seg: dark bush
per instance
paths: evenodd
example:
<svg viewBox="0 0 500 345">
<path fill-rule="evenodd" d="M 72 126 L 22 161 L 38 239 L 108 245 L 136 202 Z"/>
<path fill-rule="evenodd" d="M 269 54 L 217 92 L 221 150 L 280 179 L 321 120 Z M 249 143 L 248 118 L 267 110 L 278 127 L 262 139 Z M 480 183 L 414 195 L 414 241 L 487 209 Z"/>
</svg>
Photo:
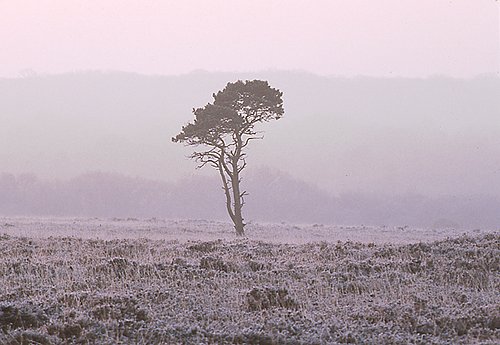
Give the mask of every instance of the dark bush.
<svg viewBox="0 0 500 345">
<path fill-rule="evenodd" d="M 289 309 L 295 309 L 298 307 L 298 303 L 291 298 L 286 288 L 262 287 L 257 287 L 249 291 L 246 295 L 246 304 L 249 310 L 254 311 L 278 307 Z"/>
<path fill-rule="evenodd" d="M 40 312 L 32 310 L 28 308 L 22 308 L 20 309 L 14 306 L 9 305 L 5 306 L 0 306 L 0 328 L 5 332 L 10 329 L 16 329 L 21 328 L 25 329 L 29 328 L 38 327 L 45 323 L 48 318 Z"/>
</svg>

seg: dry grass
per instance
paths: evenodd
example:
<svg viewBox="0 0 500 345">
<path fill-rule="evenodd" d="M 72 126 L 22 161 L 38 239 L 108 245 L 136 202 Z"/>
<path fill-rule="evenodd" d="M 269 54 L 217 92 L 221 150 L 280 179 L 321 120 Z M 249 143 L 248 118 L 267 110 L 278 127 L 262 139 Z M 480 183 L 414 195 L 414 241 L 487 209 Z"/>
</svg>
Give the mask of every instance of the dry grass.
<svg viewBox="0 0 500 345">
<path fill-rule="evenodd" d="M 499 274 L 500 233 L 475 236 L 466 236 L 437 242 L 402 245 L 381 245 L 352 242 L 294 244 L 277 244 L 248 240 L 219 240 L 207 242 L 185 242 L 135 239 L 110 241 L 72 238 L 31 238 L 0 235 L 0 344 L 109 344 L 126 343 L 147 344 L 174 343 L 322 344 L 352 343 L 366 344 L 498 344 L 500 340 L 500 278 Z"/>
</svg>

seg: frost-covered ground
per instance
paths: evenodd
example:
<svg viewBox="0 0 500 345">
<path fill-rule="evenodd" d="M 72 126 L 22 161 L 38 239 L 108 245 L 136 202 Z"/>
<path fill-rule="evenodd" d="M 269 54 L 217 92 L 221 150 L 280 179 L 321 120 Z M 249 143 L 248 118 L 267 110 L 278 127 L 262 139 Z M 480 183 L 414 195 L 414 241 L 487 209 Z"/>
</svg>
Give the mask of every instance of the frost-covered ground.
<svg viewBox="0 0 500 345">
<path fill-rule="evenodd" d="M 0 218 L 0 344 L 118 344 L 234 343 L 263 344 L 500 344 L 500 235 L 498 231 L 472 230 L 466 235 L 449 230 L 371 227 L 270 224 L 250 224 L 247 239 L 234 238 L 230 224 L 206 221 L 63 219 Z"/>
<path fill-rule="evenodd" d="M 0 233 L 37 238 L 56 237 L 75 237 L 87 239 L 149 239 L 176 240 L 181 242 L 202 240 L 206 241 L 220 239 L 228 240 L 236 239 L 232 225 L 226 222 L 203 220 L 180 220 L 121 218 L 108 219 L 90 218 L 46 218 L 0 217 Z M 500 229 L 478 229 L 458 230 L 451 228 L 439 228 L 433 229 L 415 228 L 404 225 L 398 226 L 387 226 L 341 225 L 269 223 L 249 223 L 246 227 L 246 234 L 249 239 L 274 243 L 282 243 L 297 244 L 324 241 L 328 242 L 347 241 L 354 241 L 366 243 L 394 243 L 400 244 L 413 243 L 421 241 L 433 241 L 466 234 L 475 235 L 483 233 L 491 233 Z"/>
</svg>

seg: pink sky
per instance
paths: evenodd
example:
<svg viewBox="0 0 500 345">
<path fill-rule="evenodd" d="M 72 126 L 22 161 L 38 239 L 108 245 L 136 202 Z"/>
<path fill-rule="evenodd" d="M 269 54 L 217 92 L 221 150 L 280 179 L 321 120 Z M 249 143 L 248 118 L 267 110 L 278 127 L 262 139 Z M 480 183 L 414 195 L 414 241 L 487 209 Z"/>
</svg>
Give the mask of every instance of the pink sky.
<svg viewBox="0 0 500 345">
<path fill-rule="evenodd" d="M 423 77 L 437 74 L 461 77 L 468 77 L 484 73 L 500 73 L 499 2 L 490 0 L 320 0 L 315 1 L 277 0 L 146 1 L 118 0 L 0 0 L 0 41 L 3 47 L 0 56 L 0 76 L 17 77 L 29 68 L 39 73 L 55 73 L 79 70 L 120 70 L 152 74 L 177 74 L 199 69 L 211 71 L 250 71 L 268 69 L 304 70 L 320 74 L 353 76 L 358 75 Z"/>
</svg>

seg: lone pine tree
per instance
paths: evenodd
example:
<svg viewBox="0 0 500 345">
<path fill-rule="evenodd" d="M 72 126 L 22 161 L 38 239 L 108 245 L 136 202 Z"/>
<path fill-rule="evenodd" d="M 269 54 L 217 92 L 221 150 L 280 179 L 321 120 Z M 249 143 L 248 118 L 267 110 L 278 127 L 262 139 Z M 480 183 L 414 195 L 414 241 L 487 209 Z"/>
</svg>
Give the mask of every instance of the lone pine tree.
<svg viewBox="0 0 500 345">
<path fill-rule="evenodd" d="M 237 81 L 233 83 L 228 83 L 224 89 L 213 95 L 214 101 L 201 108 L 193 109 L 195 120 L 182 127 L 182 131 L 176 136 L 172 138 L 172 142 L 179 142 L 191 146 L 201 146 L 207 148 L 202 151 L 195 151 L 190 157 L 199 163 L 198 168 L 209 165 L 219 171 L 226 200 L 227 211 L 234 225 L 237 235 L 244 235 L 244 229 L 245 225 L 242 210 L 244 203 L 244 197 L 247 193 L 241 189 L 241 174 L 247 165 L 245 150 L 250 141 L 263 138 L 254 127 L 260 123 L 279 119 L 284 115 L 282 92 L 277 89 L 270 87 L 267 81 L 255 80 L 251 81 Z"/>
</svg>

